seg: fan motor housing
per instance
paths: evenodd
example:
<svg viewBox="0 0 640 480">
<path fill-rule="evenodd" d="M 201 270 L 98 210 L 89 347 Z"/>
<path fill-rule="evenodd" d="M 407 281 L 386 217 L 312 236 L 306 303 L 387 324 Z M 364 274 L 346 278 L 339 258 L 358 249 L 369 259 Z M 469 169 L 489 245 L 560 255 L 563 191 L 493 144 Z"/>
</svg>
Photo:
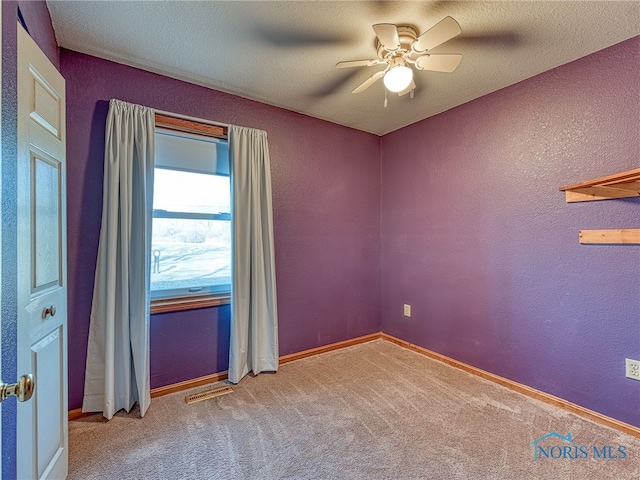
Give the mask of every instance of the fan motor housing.
<svg viewBox="0 0 640 480">
<path fill-rule="evenodd" d="M 418 37 L 418 30 L 412 26 L 406 25 L 397 25 L 398 36 L 400 41 L 400 48 L 395 51 L 390 51 L 384 48 L 384 47 L 376 37 L 376 48 L 379 59 L 384 60 L 390 55 L 392 56 L 411 52 L 411 47 Z"/>
</svg>

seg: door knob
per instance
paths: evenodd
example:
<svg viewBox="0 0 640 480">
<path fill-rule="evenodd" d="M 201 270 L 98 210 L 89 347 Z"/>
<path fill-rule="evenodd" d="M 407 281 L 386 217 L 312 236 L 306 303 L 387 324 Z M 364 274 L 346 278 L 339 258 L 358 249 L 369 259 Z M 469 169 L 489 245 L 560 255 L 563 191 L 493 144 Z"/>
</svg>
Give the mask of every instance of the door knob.
<svg viewBox="0 0 640 480">
<path fill-rule="evenodd" d="M 0 383 L 0 402 L 11 396 L 16 396 L 19 402 L 23 402 L 29 400 L 31 397 L 35 388 L 35 382 L 32 374 L 26 374 L 21 376 L 16 384 L 5 384 L 4 382 Z"/>
<path fill-rule="evenodd" d="M 56 309 L 54 305 L 50 305 L 52 306 L 48 307 L 43 311 L 42 316 L 43 319 L 47 319 L 46 318 L 49 314 L 51 317 L 55 316 L 56 312 Z"/>
</svg>

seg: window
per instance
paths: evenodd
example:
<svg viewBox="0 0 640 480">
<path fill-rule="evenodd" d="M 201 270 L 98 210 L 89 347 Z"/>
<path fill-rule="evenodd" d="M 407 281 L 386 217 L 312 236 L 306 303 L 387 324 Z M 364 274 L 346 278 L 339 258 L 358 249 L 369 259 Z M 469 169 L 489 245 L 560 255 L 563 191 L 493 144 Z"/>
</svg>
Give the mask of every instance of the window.
<svg viewBox="0 0 640 480">
<path fill-rule="evenodd" d="M 156 127 L 152 243 L 150 267 L 152 311 L 157 312 L 153 305 L 196 303 L 206 296 L 210 298 L 229 297 L 231 278 L 230 186 L 228 148 L 226 140 L 190 133 L 182 132 Z M 159 311 L 175 310 L 180 308 L 170 308 Z"/>
</svg>

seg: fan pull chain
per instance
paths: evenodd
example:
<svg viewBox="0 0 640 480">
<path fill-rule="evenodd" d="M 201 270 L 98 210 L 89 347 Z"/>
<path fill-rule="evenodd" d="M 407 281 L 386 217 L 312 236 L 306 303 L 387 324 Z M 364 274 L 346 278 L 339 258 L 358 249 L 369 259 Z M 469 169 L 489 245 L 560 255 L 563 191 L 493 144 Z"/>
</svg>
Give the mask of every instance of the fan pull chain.
<svg viewBox="0 0 640 480">
<path fill-rule="evenodd" d="M 387 98 L 387 90 L 388 89 L 384 88 L 384 108 L 386 108 L 388 103 Z"/>
</svg>

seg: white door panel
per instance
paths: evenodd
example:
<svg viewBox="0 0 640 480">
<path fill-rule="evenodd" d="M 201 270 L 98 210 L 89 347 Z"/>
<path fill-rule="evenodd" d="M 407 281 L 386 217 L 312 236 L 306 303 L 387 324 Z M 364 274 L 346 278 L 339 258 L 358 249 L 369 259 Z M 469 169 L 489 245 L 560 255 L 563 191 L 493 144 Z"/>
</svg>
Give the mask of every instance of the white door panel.
<svg viewBox="0 0 640 480">
<path fill-rule="evenodd" d="M 67 404 L 67 308 L 66 253 L 65 86 L 63 78 L 20 25 L 18 25 L 18 356 L 17 366 L 19 374 L 32 373 L 35 381 L 35 391 L 30 401 L 18 404 L 17 425 L 17 466 L 18 478 L 56 479 L 66 477 L 68 465 Z"/>
<path fill-rule="evenodd" d="M 61 411 L 64 404 L 64 396 L 60 386 L 64 381 L 64 366 L 61 362 L 63 357 L 62 353 L 63 345 L 60 327 L 32 347 L 33 371 L 34 376 L 37 380 L 37 395 L 35 395 L 35 412 L 46 412 L 50 410 Z M 35 419 L 36 423 L 35 430 L 37 434 L 36 462 L 37 466 L 38 478 L 43 478 L 47 468 L 54 464 L 64 452 L 65 447 L 64 438 L 64 431 L 67 427 L 61 415 L 37 415 Z"/>
</svg>

